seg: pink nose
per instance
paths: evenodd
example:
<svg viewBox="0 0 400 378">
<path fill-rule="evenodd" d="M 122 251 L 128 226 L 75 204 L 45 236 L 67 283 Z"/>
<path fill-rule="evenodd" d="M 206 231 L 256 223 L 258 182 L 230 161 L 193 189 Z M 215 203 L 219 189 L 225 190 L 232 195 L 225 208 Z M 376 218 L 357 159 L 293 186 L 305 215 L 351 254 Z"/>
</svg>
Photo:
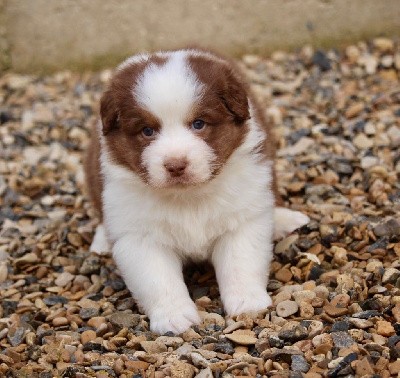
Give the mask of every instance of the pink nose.
<svg viewBox="0 0 400 378">
<path fill-rule="evenodd" d="M 171 176 L 176 177 L 182 176 L 183 175 L 188 164 L 186 160 L 187 159 L 175 158 L 171 158 L 164 163 L 164 166 Z"/>
</svg>

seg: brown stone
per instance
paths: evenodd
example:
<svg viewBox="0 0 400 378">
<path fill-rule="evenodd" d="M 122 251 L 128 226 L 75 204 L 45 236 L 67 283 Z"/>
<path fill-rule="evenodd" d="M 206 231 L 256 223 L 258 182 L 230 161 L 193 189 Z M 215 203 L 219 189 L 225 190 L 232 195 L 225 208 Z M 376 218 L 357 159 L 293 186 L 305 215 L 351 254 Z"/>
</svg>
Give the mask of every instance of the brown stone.
<svg viewBox="0 0 400 378">
<path fill-rule="evenodd" d="M 344 308 L 348 306 L 350 301 L 350 296 L 347 294 L 338 294 L 332 299 L 331 304 L 336 307 L 340 307 Z"/>
<path fill-rule="evenodd" d="M 227 334 L 226 337 L 227 338 L 232 341 L 238 344 L 243 345 L 250 345 L 254 344 L 258 340 L 257 339 L 254 332 L 250 330 L 236 330 L 231 334 Z"/>
<path fill-rule="evenodd" d="M 395 330 L 390 322 L 382 320 L 376 322 L 376 330 L 378 334 L 383 336 L 387 337 L 391 336 L 395 334 Z"/>
<path fill-rule="evenodd" d="M 292 272 L 288 269 L 286 268 L 282 268 L 275 273 L 275 278 L 280 281 L 285 283 L 289 282 L 292 278 L 293 276 Z"/>
<path fill-rule="evenodd" d="M 55 317 L 52 322 L 55 327 L 68 325 L 69 323 L 68 319 L 65 317 Z"/>
<path fill-rule="evenodd" d="M 376 363 L 375 362 L 375 367 L 378 372 L 380 372 L 387 369 L 389 361 L 385 358 L 384 357 L 380 357 Z"/>
<path fill-rule="evenodd" d="M 155 354 L 165 352 L 167 351 L 167 349 L 166 345 L 161 342 L 157 341 L 144 341 L 140 342 L 141 347 L 148 353 L 151 354 Z"/>
<path fill-rule="evenodd" d="M 314 307 L 310 304 L 306 302 L 302 301 L 299 307 L 300 311 L 299 310 L 300 316 L 301 318 L 306 319 L 311 319 L 314 315 Z"/>
<path fill-rule="evenodd" d="M 400 322 L 400 303 L 396 303 L 395 307 L 392 309 L 392 313 L 396 321 L 396 322 Z"/>
<path fill-rule="evenodd" d="M 88 330 L 83 332 L 82 331 L 81 338 L 81 343 L 84 344 L 93 340 L 96 338 L 96 332 L 92 330 Z"/>
<path fill-rule="evenodd" d="M 179 361 L 175 361 L 171 367 L 170 369 L 171 373 L 171 378 L 191 378 L 194 376 L 195 370 L 194 366 L 190 365 L 187 363 Z"/>
<path fill-rule="evenodd" d="M 348 313 L 348 309 L 343 307 L 337 307 L 332 304 L 333 303 L 327 303 L 323 308 L 324 310 L 329 316 L 336 317 L 342 316 Z"/>
<path fill-rule="evenodd" d="M 142 361 L 136 361 L 126 360 L 125 363 L 125 367 L 130 370 L 132 370 L 135 372 L 142 370 L 146 370 L 149 366 L 150 364 L 146 362 Z"/>
<path fill-rule="evenodd" d="M 361 113 L 365 106 L 364 102 L 360 102 L 353 104 L 346 110 L 345 115 L 346 118 L 352 118 L 356 116 Z"/>
<path fill-rule="evenodd" d="M 327 352 L 332 350 L 333 345 L 329 343 L 322 343 L 324 344 L 320 344 L 319 346 L 315 348 L 314 352 L 316 355 L 319 354 L 326 354 Z"/>
<path fill-rule="evenodd" d="M 374 371 L 367 357 L 365 357 L 361 360 L 357 360 L 355 365 L 356 375 L 360 377 L 367 375 L 371 375 L 374 374 Z"/>
<path fill-rule="evenodd" d="M 389 364 L 389 370 L 392 376 L 393 375 L 397 375 L 400 371 L 400 360 L 398 360 Z"/>
<path fill-rule="evenodd" d="M 88 320 L 87 324 L 88 326 L 96 328 L 96 329 L 100 327 L 100 325 L 107 323 L 105 317 L 100 316 L 98 317 L 94 317 Z"/>
</svg>

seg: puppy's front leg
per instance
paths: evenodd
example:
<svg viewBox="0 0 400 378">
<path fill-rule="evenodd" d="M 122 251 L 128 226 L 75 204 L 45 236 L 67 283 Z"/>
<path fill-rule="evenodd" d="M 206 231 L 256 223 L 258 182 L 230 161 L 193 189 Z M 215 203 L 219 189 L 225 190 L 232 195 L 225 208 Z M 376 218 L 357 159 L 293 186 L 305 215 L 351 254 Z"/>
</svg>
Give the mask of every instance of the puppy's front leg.
<svg viewBox="0 0 400 378">
<path fill-rule="evenodd" d="M 187 287 L 184 282 L 181 261 L 175 253 L 157 244 L 148 238 L 139 239 L 133 236 L 125 236 L 114 243 L 113 252 L 114 258 L 123 276 L 128 288 L 150 318 L 150 327 L 152 331 L 161 334 L 171 331 L 177 334 L 182 333 L 193 324 L 200 321 L 196 306 L 190 298 Z"/>
<path fill-rule="evenodd" d="M 272 300 L 267 293 L 266 288 L 269 272 L 269 264 L 272 258 L 272 220 L 268 217 L 260 217 L 243 225 L 237 230 L 226 234 L 219 239 L 215 246 L 212 258 L 218 282 L 222 300 L 225 310 L 228 315 L 237 315 L 241 313 L 261 310 L 266 308 L 272 304 Z"/>
</svg>

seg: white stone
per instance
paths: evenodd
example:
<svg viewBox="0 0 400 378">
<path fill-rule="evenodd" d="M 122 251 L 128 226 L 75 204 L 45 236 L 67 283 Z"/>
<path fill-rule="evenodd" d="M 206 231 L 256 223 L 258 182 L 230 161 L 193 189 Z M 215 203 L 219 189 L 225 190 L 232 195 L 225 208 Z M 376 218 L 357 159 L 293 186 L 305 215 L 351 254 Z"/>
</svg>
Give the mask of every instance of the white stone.
<svg viewBox="0 0 400 378">
<path fill-rule="evenodd" d="M 295 301 L 287 300 L 279 303 L 276 308 L 277 315 L 281 317 L 286 318 L 294 314 L 298 311 L 299 307 L 297 303 Z"/>
<path fill-rule="evenodd" d="M 55 281 L 55 284 L 60 287 L 64 287 L 70 282 L 74 279 L 75 276 L 68 272 L 64 272 L 60 274 Z"/>
<path fill-rule="evenodd" d="M 358 149 L 367 149 L 372 147 L 373 145 L 373 141 L 370 139 L 364 134 L 360 133 L 354 138 L 353 143 Z"/>
</svg>

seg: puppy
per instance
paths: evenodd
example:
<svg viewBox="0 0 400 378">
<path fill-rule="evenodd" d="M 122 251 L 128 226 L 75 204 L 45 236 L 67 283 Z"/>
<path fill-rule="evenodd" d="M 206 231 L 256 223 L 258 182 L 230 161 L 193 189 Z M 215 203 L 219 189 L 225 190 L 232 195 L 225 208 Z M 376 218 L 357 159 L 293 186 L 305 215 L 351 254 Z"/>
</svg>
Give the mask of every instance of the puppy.
<svg viewBox="0 0 400 378">
<path fill-rule="evenodd" d="M 307 223 L 309 219 L 301 213 L 275 206 L 278 199 L 273 165 L 274 143 L 267 123 L 239 73 L 229 62 L 207 51 L 183 50 L 137 55 L 128 59 L 119 66 L 101 100 L 101 121 L 92 139 L 86 163 L 86 177 L 92 200 L 103 221 L 97 228 L 91 250 L 99 253 L 110 250 L 131 294 L 149 317 L 151 330 L 160 334 L 170 331 L 178 334 L 200 321 L 196 307 L 189 295 L 182 273 L 182 265 L 189 260 L 196 261 L 209 260 L 214 266 L 225 311 L 229 315 L 265 309 L 272 303 L 266 289 L 270 262 L 273 255 L 272 243 L 274 230 L 276 235 L 284 235 Z"/>
</svg>

